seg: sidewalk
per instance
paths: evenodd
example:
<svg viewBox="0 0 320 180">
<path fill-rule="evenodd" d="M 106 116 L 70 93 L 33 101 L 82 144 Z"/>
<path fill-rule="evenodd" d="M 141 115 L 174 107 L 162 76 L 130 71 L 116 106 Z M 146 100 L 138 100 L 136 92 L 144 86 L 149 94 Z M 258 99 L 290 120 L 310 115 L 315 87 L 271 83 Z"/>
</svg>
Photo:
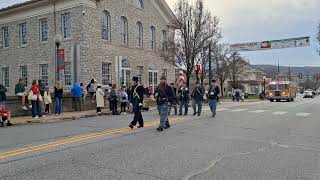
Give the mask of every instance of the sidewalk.
<svg viewBox="0 0 320 180">
<path fill-rule="evenodd" d="M 91 111 L 72 112 L 66 112 L 58 116 L 56 116 L 53 114 L 50 116 L 44 117 L 37 119 L 32 119 L 32 117 L 30 116 L 23 116 L 11 118 L 11 123 L 14 125 L 19 125 L 31 123 L 45 123 L 58 121 L 69 120 L 75 120 L 80 118 L 93 117 L 101 115 L 108 115 L 112 114 L 108 111 L 102 113 L 98 115 L 95 110 L 89 110 Z"/>
</svg>

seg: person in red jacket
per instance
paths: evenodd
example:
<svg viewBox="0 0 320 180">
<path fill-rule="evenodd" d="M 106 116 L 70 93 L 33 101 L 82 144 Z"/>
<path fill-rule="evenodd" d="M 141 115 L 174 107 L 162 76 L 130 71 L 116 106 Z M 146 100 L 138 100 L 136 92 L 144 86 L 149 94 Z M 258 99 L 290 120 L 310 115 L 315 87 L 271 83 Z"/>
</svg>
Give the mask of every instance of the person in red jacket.
<svg viewBox="0 0 320 180">
<path fill-rule="evenodd" d="M 12 122 L 11 124 L 10 119 L 11 111 L 5 108 L 4 105 L 0 105 L 0 119 L 1 127 L 4 127 L 4 122 L 7 121 L 7 126 L 12 126 Z"/>
</svg>

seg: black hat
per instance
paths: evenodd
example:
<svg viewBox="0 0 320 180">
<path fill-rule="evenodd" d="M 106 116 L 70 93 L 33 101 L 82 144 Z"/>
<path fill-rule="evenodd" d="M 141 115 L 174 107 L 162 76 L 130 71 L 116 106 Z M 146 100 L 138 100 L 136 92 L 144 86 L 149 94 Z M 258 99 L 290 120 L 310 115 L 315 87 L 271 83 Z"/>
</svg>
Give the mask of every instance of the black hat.
<svg viewBox="0 0 320 180">
<path fill-rule="evenodd" d="M 138 82 L 139 81 L 138 77 L 134 76 L 133 75 L 132 81 Z"/>
</svg>

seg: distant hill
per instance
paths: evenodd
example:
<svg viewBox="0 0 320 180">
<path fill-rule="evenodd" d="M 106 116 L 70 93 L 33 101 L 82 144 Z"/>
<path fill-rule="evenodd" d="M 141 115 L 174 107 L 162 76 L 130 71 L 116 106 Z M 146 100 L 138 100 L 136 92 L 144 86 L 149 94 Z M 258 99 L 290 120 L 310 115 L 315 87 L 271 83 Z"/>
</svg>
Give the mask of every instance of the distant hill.
<svg viewBox="0 0 320 180">
<path fill-rule="evenodd" d="M 311 76 L 319 73 L 320 75 L 320 67 L 310 67 L 307 66 L 303 67 L 291 67 L 291 74 L 293 75 L 297 75 L 300 73 L 302 73 L 304 77 L 308 76 L 308 74 L 311 78 Z M 275 65 L 254 65 L 252 66 L 263 71 L 268 74 L 269 77 L 273 77 L 278 74 L 278 67 Z M 287 74 L 289 70 L 289 67 L 284 66 L 280 66 L 280 73 L 285 74 Z"/>
</svg>

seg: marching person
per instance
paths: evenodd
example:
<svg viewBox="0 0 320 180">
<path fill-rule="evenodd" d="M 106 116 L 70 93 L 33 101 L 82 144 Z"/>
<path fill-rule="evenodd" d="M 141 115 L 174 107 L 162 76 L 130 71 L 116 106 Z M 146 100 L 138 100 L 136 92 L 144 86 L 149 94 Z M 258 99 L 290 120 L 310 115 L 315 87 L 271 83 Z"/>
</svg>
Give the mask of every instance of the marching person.
<svg viewBox="0 0 320 180">
<path fill-rule="evenodd" d="M 105 107 L 104 106 L 104 100 L 105 102 L 104 97 L 105 93 L 103 91 L 100 84 L 98 84 L 97 87 L 95 94 L 97 109 L 97 113 L 100 114 L 102 113 L 101 108 Z"/>
<path fill-rule="evenodd" d="M 218 85 L 216 84 L 216 80 L 213 79 L 211 84 L 208 90 L 208 100 L 209 106 L 211 110 L 212 114 L 212 117 L 215 117 L 216 115 L 216 109 L 217 105 L 218 97 L 220 93 L 220 89 Z"/>
<path fill-rule="evenodd" d="M 174 98 L 171 105 L 169 109 L 169 116 L 173 107 L 174 111 L 174 115 L 177 115 L 177 107 L 178 103 L 177 96 L 176 92 L 177 94 L 177 89 L 175 87 L 174 83 L 171 83 L 170 85 L 174 93 Z"/>
<path fill-rule="evenodd" d="M 140 128 L 144 127 L 144 123 L 143 118 L 141 113 L 141 109 L 143 106 L 143 104 L 144 96 L 146 92 L 144 87 L 137 82 L 139 82 L 138 77 L 134 76 L 132 79 L 133 83 L 130 93 L 131 101 L 133 107 L 134 117 L 133 121 L 132 121 L 129 126 L 132 130 L 136 125 L 138 121 L 139 125 L 138 128 Z"/>
<path fill-rule="evenodd" d="M 179 111 L 179 115 L 181 116 L 183 112 L 183 106 L 185 110 L 184 115 L 187 115 L 188 113 L 188 107 L 189 95 L 189 91 L 187 87 L 186 86 L 185 82 L 182 82 L 180 89 L 178 91 L 179 102 L 180 106 Z"/>
<path fill-rule="evenodd" d="M 166 129 L 170 128 L 169 119 L 168 121 L 169 110 L 171 105 L 174 98 L 174 92 L 172 88 L 167 84 L 165 75 L 164 77 L 163 75 L 160 80 L 160 83 L 157 89 L 156 90 L 155 95 L 158 108 L 160 116 L 160 124 L 158 128 L 157 127 L 157 131 L 162 131 L 165 129 Z"/>
<path fill-rule="evenodd" d="M 193 113 L 194 117 L 197 113 L 199 117 L 201 115 L 203 99 L 204 95 L 204 90 L 201 86 L 199 82 L 196 82 L 196 85 L 193 90 L 191 94 L 192 99 L 192 103 L 194 114 Z M 198 109 L 197 111 L 197 107 L 198 105 Z"/>
</svg>

